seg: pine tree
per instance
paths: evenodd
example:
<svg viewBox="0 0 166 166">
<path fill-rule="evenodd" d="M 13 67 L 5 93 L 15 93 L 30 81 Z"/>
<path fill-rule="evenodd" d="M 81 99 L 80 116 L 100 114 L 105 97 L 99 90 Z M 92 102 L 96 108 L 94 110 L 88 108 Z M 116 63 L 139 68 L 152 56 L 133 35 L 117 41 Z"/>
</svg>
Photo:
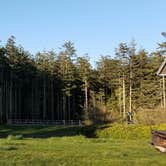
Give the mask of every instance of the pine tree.
<svg viewBox="0 0 166 166">
<path fill-rule="evenodd" d="M 122 103 L 123 107 L 123 118 L 127 117 L 126 116 L 126 77 L 127 79 L 126 72 L 126 68 L 129 63 L 129 48 L 126 43 L 121 43 L 120 42 L 119 47 L 120 48 L 116 49 L 116 54 L 120 64 L 118 65 L 120 66 L 119 75 L 121 75 L 122 79 L 122 101 L 123 105 Z"/>
<path fill-rule="evenodd" d="M 60 52 L 58 56 L 58 60 L 57 60 L 61 77 L 62 78 L 63 86 L 62 100 L 63 106 L 62 110 L 63 114 L 63 119 L 71 119 L 71 103 L 72 97 L 76 97 L 74 96 L 72 96 L 72 90 L 76 88 L 75 81 L 75 67 L 73 61 L 74 63 L 74 58 L 76 55 L 76 51 L 73 43 L 69 41 L 70 42 L 66 42 L 62 47 Z"/>
<path fill-rule="evenodd" d="M 84 93 L 84 109 L 85 113 L 84 111 L 85 116 L 88 116 L 89 106 L 89 90 L 90 86 L 89 84 L 91 71 L 91 69 L 92 71 L 91 66 L 89 62 L 89 57 L 85 56 L 87 57 L 78 57 L 77 60 L 77 65 L 76 63 L 78 75 L 78 77 L 81 79 L 78 81 L 82 82 L 82 85 Z M 85 119 L 87 118 L 89 117 L 85 117 Z"/>
</svg>

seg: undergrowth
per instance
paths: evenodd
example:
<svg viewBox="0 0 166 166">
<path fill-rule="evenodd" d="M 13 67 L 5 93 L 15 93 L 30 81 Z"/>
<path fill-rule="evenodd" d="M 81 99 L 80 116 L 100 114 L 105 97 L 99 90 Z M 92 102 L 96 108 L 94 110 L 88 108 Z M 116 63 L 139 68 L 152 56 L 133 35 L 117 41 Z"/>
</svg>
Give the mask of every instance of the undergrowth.
<svg viewBox="0 0 166 166">
<path fill-rule="evenodd" d="M 98 128 L 95 132 L 96 137 L 101 138 L 107 138 L 124 139 L 149 139 L 151 136 L 151 130 L 166 130 L 166 124 L 155 125 L 151 126 L 145 125 L 138 125 L 130 124 L 132 125 L 124 124 L 115 124 L 108 126 L 105 128 L 104 129 Z"/>
</svg>

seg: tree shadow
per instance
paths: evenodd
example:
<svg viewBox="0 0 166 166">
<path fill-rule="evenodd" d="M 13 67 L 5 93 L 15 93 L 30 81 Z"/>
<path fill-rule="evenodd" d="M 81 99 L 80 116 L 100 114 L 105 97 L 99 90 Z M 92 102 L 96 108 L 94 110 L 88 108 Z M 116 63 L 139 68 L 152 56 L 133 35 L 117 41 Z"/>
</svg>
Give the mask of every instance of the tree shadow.
<svg viewBox="0 0 166 166">
<path fill-rule="evenodd" d="M 103 129 L 109 127 L 108 125 L 100 126 L 27 126 L 19 126 L 5 125 L 1 125 L 0 128 L 0 138 L 5 138 L 9 136 L 10 135 L 23 135 L 24 138 L 43 138 L 58 137 L 71 136 L 75 136 L 82 135 L 89 138 L 96 138 L 96 134 L 95 134 L 97 129 Z"/>
<path fill-rule="evenodd" d="M 30 133 L 24 134 L 24 137 L 38 138 L 42 138 L 57 137 L 71 136 L 75 136 L 80 134 L 81 128 L 82 127 L 78 127 L 68 126 L 66 127 L 59 127 L 52 130 L 47 130 L 48 128 L 46 127 L 42 128 L 38 131 L 37 131 Z"/>
<path fill-rule="evenodd" d="M 56 137 L 73 136 L 79 135 L 82 127 L 78 126 L 44 126 L 17 126 L 5 125 L 1 126 L 0 127 L 0 138 L 5 138 L 9 135 L 23 135 L 24 138 L 43 138 Z"/>
</svg>

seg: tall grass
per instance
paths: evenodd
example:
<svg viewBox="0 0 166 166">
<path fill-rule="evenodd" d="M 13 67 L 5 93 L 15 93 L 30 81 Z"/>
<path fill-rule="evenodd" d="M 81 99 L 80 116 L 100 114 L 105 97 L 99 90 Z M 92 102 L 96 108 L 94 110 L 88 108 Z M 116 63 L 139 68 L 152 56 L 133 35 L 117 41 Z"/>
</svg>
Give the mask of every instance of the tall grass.
<svg viewBox="0 0 166 166">
<path fill-rule="evenodd" d="M 134 114 L 134 122 L 138 124 L 145 124 L 152 125 L 166 123 L 166 111 L 163 111 L 163 108 L 158 107 L 160 108 L 150 109 L 143 109 Z"/>
</svg>

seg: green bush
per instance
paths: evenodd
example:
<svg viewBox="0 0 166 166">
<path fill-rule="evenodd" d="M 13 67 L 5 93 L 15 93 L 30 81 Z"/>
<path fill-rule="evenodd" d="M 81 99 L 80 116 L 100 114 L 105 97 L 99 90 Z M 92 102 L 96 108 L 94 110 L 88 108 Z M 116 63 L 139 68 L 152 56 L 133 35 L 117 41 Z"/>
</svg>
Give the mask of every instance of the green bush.
<svg viewBox="0 0 166 166">
<path fill-rule="evenodd" d="M 104 129 L 97 129 L 95 133 L 97 137 L 102 138 L 106 138 L 123 139 L 149 139 L 151 136 L 151 129 L 154 130 L 166 130 L 166 124 L 155 125 L 151 126 L 145 125 L 139 125 L 117 124 L 113 124 L 113 125 Z"/>
<path fill-rule="evenodd" d="M 13 140 L 19 140 L 23 139 L 23 135 L 8 135 L 7 139 L 8 141 Z"/>
<path fill-rule="evenodd" d="M 98 127 L 94 125 L 90 125 L 92 126 L 88 126 L 82 127 L 81 132 L 81 134 L 87 136 L 85 137 L 94 138 L 96 137 L 95 131 L 96 131 Z"/>
</svg>

